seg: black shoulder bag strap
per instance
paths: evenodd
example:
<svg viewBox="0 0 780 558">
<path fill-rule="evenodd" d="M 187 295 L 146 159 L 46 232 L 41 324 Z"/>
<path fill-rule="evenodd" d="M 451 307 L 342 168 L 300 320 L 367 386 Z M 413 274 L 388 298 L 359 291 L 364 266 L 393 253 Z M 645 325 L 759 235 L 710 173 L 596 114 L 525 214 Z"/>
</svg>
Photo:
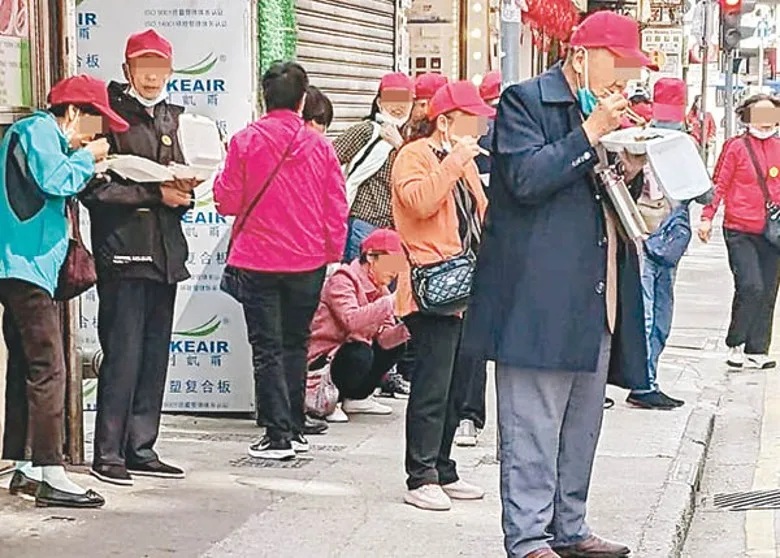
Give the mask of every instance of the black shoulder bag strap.
<svg viewBox="0 0 780 558">
<path fill-rule="evenodd" d="M 290 154 L 297 138 L 304 126 L 302 125 L 296 132 L 273 170 L 266 179 L 262 186 L 251 202 L 248 206 L 246 211 L 236 220 L 232 229 L 228 249 L 228 256 L 230 255 L 234 241 L 242 231 L 248 218 L 261 200 L 270 187 L 276 177 Z"/>
<path fill-rule="evenodd" d="M 752 145 L 746 135 L 743 139 L 756 173 L 758 182 L 764 196 L 767 208 L 774 204 L 774 203 L 770 196 L 766 182 L 766 179 L 760 165 Z"/>
</svg>

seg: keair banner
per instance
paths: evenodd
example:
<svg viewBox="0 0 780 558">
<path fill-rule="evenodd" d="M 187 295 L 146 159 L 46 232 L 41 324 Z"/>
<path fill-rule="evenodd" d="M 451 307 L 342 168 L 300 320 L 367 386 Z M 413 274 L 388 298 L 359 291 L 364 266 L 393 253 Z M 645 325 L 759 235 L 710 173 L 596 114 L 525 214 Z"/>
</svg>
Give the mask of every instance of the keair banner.
<svg viewBox="0 0 780 558">
<path fill-rule="evenodd" d="M 210 117 L 229 136 L 252 121 L 256 95 L 253 57 L 254 33 L 252 3 L 248 0 L 139 0 L 116 2 L 101 0 L 79 0 L 77 8 L 77 48 L 79 72 L 88 73 L 105 80 L 123 80 L 122 68 L 126 37 L 151 26 L 172 42 L 174 53 L 174 73 L 168 85 L 171 102 L 185 107 L 186 111 Z M 218 289 L 226 257 L 230 223 L 215 211 L 210 182 L 199 187 L 196 193 L 196 207 L 185 215 L 182 225 L 189 245 L 188 269 L 193 277 L 179 286 L 170 353 L 169 373 L 165 401 L 166 411 L 231 412 L 252 410 L 254 405 L 250 347 L 247 342 L 241 307 Z M 81 298 L 78 338 L 79 349 L 84 360 L 100 361 L 97 333 L 97 295 L 93 289 Z M 94 382 L 85 388 L 86 408 L 94 408 Z M 88 231 L 87 212 L 82 211 L 82 229 Z"/>
</svg>

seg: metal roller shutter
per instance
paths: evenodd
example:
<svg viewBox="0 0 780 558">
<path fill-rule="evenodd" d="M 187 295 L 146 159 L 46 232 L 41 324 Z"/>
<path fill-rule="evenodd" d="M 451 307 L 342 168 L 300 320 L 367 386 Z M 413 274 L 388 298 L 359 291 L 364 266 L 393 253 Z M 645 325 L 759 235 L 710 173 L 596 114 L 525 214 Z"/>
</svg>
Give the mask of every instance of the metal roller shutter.
<svg viewBox="0 0 780 558">
<path fill-rule="evenodd" d="M 386 73 L 393 71 L 395 64 L 395 21 L 396 7 L 395 0 L 296 0 L 298 30 L 297 58 L 307 71 L 312 84 L 320 88 L 330 98 L 334 105 L 335 118 L 331 132 L 338 133 L 365 117 L 368 113 L 380 79 Z"/>
</svg>

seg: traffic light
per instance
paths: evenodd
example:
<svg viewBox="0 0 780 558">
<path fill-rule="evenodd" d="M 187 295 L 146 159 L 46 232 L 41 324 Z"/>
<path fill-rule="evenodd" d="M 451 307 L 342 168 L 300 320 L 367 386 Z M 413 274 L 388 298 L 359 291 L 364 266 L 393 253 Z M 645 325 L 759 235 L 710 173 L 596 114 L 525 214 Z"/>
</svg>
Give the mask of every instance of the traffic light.
<svg viewBox="0 0 780 558">
<path fill-rule="evenodd" d="M 724 51 L 731 51 L 737 48 L 743 36 L 740 31 L 741 17 L 743 10 L 742 0 L 720 0 L 721 38 L 721 45 Z"/>
<path fill-rule="evenodd" d="M 720 28 L 721 32 L 720 39 L 722 49 L 727 52 L 737 49 L 743 36 L 741 28 L 741 16 L 752 12 L 755 10 L 758 0 L 719 0 L 720 4 Z"/>
</svg>

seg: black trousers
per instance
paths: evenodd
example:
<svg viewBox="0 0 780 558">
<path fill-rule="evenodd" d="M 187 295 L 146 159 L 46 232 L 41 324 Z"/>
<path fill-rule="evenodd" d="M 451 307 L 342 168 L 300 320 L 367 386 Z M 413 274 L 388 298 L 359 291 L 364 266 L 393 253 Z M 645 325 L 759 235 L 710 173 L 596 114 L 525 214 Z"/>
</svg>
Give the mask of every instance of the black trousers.
<svg viewBox="0 0 780 558">
<path fill-rule="evenodd" d="M 458 400 L 459 420 L 472 420 L 478 429 L 484 429 L 486 421 L 486 384 L 487 380 L 486 363 L 483 359 L 477 358 L 458 350 L 455 365 L 456 369 L 455 375 L 463 380 L 459 384 Z"/>
<path fill-rule="evenodd" d="M 726 340 L 727 347 L 735 347 L 745 344 L 745 354 L 767 354 L 770 345 L 773 323 L 773 316 L 778 290 L 780 266 L 780 252 L 760 235 L 753 235 L 730 230 L 724 230 L 730 268 L 734 277 L 735 289 L 732 306 L 731 321 Z"/>
<path fill-rule="evenodd" d="M 3 332 L 8 354 L 6 386 L 6 405 L 3 459 L 18 461 L 30 459 L 27 450 L 29 442 L 34 466 L 62 465 L 65 392 L 65 361 L 62 334 L 57 306 L 48 292 L 28 282 L 3 278 L 0 282 L 0 303 L 4 307 Z"/>
<path fill-rule="evenodd" d="M 325 268 L 303 273 L 265 273 L 229 268 L 226 272 L 232 293 L 243 306 L 249 341 L 252 348 L 256 406 L 258 410 L 258 421 L 265 425 L 268 436 L 275 440 L 290 440 L 293 436 L 302 432 L 304 423 L 304 409 L 307 356 L 311 322 L 318 305 L 325 274 Z"/>
<path fill-rule="evenodd" d="M 406 381 L 411 381 L 411 377 L 415 363 L 415 355 L 414 340 L 410 339 L 406 344 L 406 348 L 397 365 L 397 370 Z"/>
<path fill-rule="evenodd" d="M 450 484 L 457 481 L 456 463 L 450 457 L 453 440 L 460 420 L 458 404 L 458 398 L 464 378 L 456 373 L 455 360 L 462 329 L 462 319 L 452 316 L 432 316 L 417 313 L 405 319 L 415 345 L 415 363 L 411 378 L 411 392 L 407 407 L 406 424 L 406 454 L 405 459 L 408 489 L 415 489 L 426 484 Z"/>
<path fill-rule="evenodd" d="M 118 280 L 99 281 L 98 333 L 104 356 L 98 380 L 97 409 L 93 463 L 100 465 L 139 465 L 157 460 L 158 456 L 153 449 L 158 437 L 169 359 L 176 289 L 175 285 L 140 279 L 122 279 Z"/>
<path fill-rule="evenodd" d="M 338 389 L 341 399 L 349 399 L 360 400 L 369 397 L 379 385 L 382 378 L 398 361 L 405 351 L 405 344 L 390 350 L 383 349 L 374 341 L 373 346 L 360 342 L 352 342 L 345 344 L 338 350 L 331 363 L 331 378 Z"/>
</svg>

